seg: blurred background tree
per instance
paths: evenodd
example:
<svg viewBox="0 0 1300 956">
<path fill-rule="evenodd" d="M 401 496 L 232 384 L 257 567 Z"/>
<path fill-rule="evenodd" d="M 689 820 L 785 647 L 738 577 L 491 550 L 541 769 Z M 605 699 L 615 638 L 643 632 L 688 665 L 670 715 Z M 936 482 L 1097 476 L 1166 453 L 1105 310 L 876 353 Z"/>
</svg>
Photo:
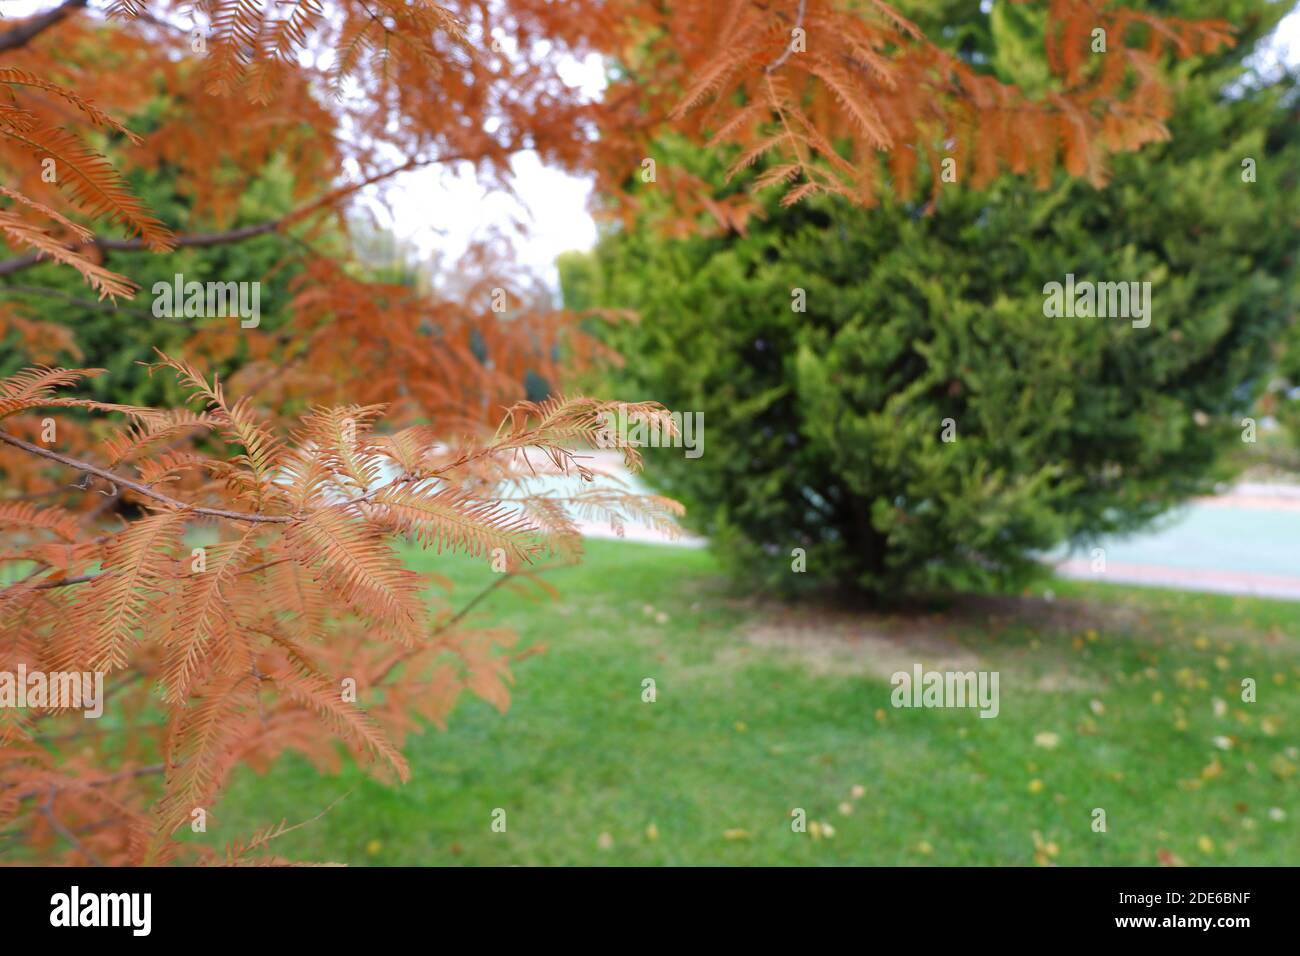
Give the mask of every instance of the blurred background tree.
<svg viewBox="0 0 1300 956">
<path fill-rule="evenodd" d="M 154 349 L 182 352 L 188 342 L 201 345 L 203 330 L 227 329 L 238 317 L 194 318 L 154 316 L 152 286 L 160 280 L 171 285 L 177 273 L 189 281 L 260 282 L 260 330 L 272 335 L 283 326 L 289 315 L 293 281 L 303 270 L 289 234 L 268 232 L 237 243 L 182 247 L 163 254 L 144 250 L 112 252 L 109 257 L 111 267 L 131 273 L 142 289 L 132 300 L 98 300 L 77 273 L 50 262 L 0 278 L 0 315 L 30 316 L 66 330 L 67 335 L 30 344 L 17 328 L 0 324 L 0 378 L 32 364 L 102 367 L 111 374 L 87 382 L 88 391 L 100 399 L 143 405 L 167 406 L 181 403 L 185 391 L 167 376 L 152 376 L 138 363 L 156 360 Z M 239 229 L 287 214 L 294 207 L 291 172 L 280 163 L 271 163 L 258 178 L 249 181 L 227 228 Z M 169 222 L 184 222 L 194 219 L 193 199 L 178 188 L 176 169 L 164 167 L 156 171 L 133 170 L 128 178 L 134 191 Z M 246 357 L 247 345 L 230 355 L 223 355 L 211 365 L 224 379 L 241 367 Z M 316 244 L 342 243 L 342 233 L 336 231 Z M 133 120 L 133 125 L 147 132 L 152 124 L 148 118 Z M 107 154 L 116 159 L 116 150 L 109 145 Z"/>
<path fill-rule="evenodd" d="M 614 330 L 612 341 L 630 360 L 613 378 L 620 395 L 653 395 L 675 410 L 703 412 L 707 437 L 703 459 L 655 455 L 649 477 L 659 489 L 688 505 L 687 518 L 745 578 L 783 587 L 832 583 L 878 595 L 1019 583 L 1036 570 L 1039 553 L 1065 542 L 1136 528 L 1228 476 L 1241 462 L 1223 453 L 1273 376 L 1295 311 L 1300 223 L 1300 126 L 1294 76 L 1254 69 L 1263 41 L 1287 9 L 1263 0 L 1140 5 L 1164 15 L 1224 17 L 1240 28 L 1237 47 L 1178 65 L 1171 141 L 1112 158 L 1110 183 L 1104 190 L 1061 176 L 1047 192 L 1008 177 L 972 190 L 959 165 L 931 201 L 882 197 L 880 208 L 863 210 L 826 197 L 788 207 L 772 199 L 742 233 L 725 226 L 701 237 L 669 238 L 651 228 L 608 231 L 592 256 L 565 256 L 560 269 L 567 306 L 633 307 L 642 321 Z M 967 60 L 1029 89 L 1045 83 L 1041 13 L 997 2 L 988 12 L 964 0 L 902 11 Z M 1118 318 L 1045 318 L 1043 285 L 1067 275 L 1097 282 L 1151 281 L 1153 316 L 1147 329 Z M 715 203 L 748 189 L 751 179 L 724 180 L 728 156 L 662 140 L 656 153 L 661 171 L 680 168 L 713 184 Z M 628 180 L 642 226 L 670 218 L 653 185 Z M 807 550 L 807 575 L 790 574 L 793 548 Z"/>
</svg>

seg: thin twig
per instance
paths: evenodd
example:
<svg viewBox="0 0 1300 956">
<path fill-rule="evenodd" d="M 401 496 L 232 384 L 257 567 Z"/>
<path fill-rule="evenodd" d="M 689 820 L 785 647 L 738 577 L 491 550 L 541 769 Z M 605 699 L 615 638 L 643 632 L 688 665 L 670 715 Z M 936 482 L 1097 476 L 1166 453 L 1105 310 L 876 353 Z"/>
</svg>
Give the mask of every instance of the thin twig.
<svg viewBox="0 0 1300 956">
<path fill-rule="evenodd" d="M 764 73 L 772 73 L 785 63 L 793 51 L 793 30 L 802 29 L 806 6 L 806 0 L 799 0 L 799 2 L 795 25 L 792 29 L 792 37 L 790 42 L 786 46 L 781 55 L 764 69 Z"/>
<path fill-rule="evenodd" d="M 433 630 L 429 636 L 431 640 L 437 637 L 455 625 L 498 588 L 515 575 L 514 570 L 502 574 L 477 594 L 453 616 Z M 372 683 L 376 685 L 383 683 L 396 667 L 421 652 L 431 649 L 431 644 L 422 644 L 400 655 L 388 664 Z"/>
<path fill-rule="evenodd" d="M 52 805 L 57 791 L 51 787 L 48 798 L 38 810 L 56 832 L 74 847 L 78 852 L 95 866 L 103 866 L 102 861 L 86 847 L 82 842 L 54 813 Z"/>
<path fill-rule="evenodd" d="M 49 784 L 49 788 L 57 792 L 66 789 L 89 789 L 126 779 L 133 779 L 137 777 L 164 773 L 168 767 L 162 763 L 156 763 L 118 772 L 88 782 L 77 780 L 62 784 Z M 16 796 L 16 800 L 23 800 L 38 796 L 46 790 L 46 784 L 24 791 L 20 791 Z"/>
<path fill-rule="evenodd" d="M 146 497 L 160 502 L 172 508 L 193 514 L 256 523 L 292 523 L 299 519 L 288 515 L 268 515 L 202 507 L 190 504 L 161 493 L 146 485 L 86 462 L 31 444 L 4 431 L 0 431 L 0 441 L 11 445 L 32 454 L 47 458 L 84 473 L 98 477 L 117 486 L 128 488 Z"/>
<path fill-rule="evenodd" d="M 240 242 L 259 236 L 278 232 L 325 208 L 331 208 L 342 199 L 366 187 L 398 174 L 426 166 L 460 161 L 468 157 L 457 155 L 432 158 L 412 158 L 406 162 L 379 172 L 357 182 L 332 190 L 292 212 L 267 221 L 217 233 L 179 235 L 174 238 L 173 248 L 205 248 Z M 93 248 L 102 252 L 121 251 L 140 251 L 150 248 L 148 242 L 142 239 L 115 239 L 97 238 L 88 242 L 68 246 L 69 250 L 75 252 Z M 6 276 L 35 266 L 46 261 L 44 253 L 32 253 L 27 255 L 0 261 L 0 276 Z"/>
</svg>

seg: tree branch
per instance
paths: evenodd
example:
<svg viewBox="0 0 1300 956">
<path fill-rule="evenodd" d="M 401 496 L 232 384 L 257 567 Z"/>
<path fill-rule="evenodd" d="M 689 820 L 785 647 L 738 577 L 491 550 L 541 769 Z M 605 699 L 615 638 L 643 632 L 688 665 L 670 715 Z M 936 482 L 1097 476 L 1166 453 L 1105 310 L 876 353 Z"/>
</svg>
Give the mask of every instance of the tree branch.
<svg viewBox="0 0 1300 956">
<path fill-rule="evenodd" d="M 87 5 L 87 0 L 66 0 L 61 5 L 23 22 L 0 35 L 0 52 L 23 47 L 38 35 Z"/>
<path fill-rule="evenodd" d="M 786 46 L 781 55 L 773 62 L 764 68 L 764 72 L 770 74 L 776 70 L 785 63 L 793 51 L 793 29 L 802 29 L 806 8 L 806 0 L 799 0 L 795 24 L 792 30 L 792 36 L 790 42 Z"/>
<path fill-rule="evenodd" d="M 451 628 L 461 620 L 480 603 L 515 575 L 513 571 L 502 573 L 479 592 L 465 605 L 449 619 L 434 629 L 429 636 L 430 640 L 437 637 Z M 400 664 L 404 663 L 419 653 L 430 649 L 435 645 L 428 643 L 416 646 L 394 658 L 377 676 L 372 683 L 376 686 L 382 684 Z"/>
<path fill-rule="evenodd" d="M 176 237 L 175 247 L 193 247 L 200 248 L 239 242 L 275 231 L 286 217 L 220 233 L 196 234 Z M 74 251 L 96 248 L 102 251 L 138 251 L 148 248 L 148 243 L 141 239 L 101 239 L 68 247 Z M 8 275 L 34 266 L 45 260 L 44 256 L 34 253 L 0 262 L 0 276 Z"/>
<path fill-rule="evenodd" d="M 87 849 L 80 839 L 58 818 L 53 809 L 53 802 L 56 795 L 56 790 L 52 788 L 46 800 L 38 810 L 53 829 L 64 839 L 72 845 L 75 850 L 97 867 L 104 866 L 97 856 Z"/>
<path fill-rule="evenodd" d="M 156 763 L 114 773 L 88 781 L 83 782 L 50 784 L 49 789 L 59 791 L 72 787 L 79 789 L 87 789 L 101 786 L 125 779 L 132 779 L 144 776 L 164 773 L 168 767 L 162 763 Z M 17 793 L 13 799 L 24 800 L 46 793 L 47 789 L 45 785 L 40 785 Z"/>
<path fill-rule="evenodd" d="M 33 585 L 28 589 L 34 591 L 45 590 L 77 585 L 93 581 L 100 577 L 113 573 L 109 570 L 60 579 L 47 580 Z M 292 560 L 291 558 L 279 558 L 236 572 L 236 576 L 252 574 Z M 0 592 L 0 598 L 9 590 L 20 586 L 33 576 L 40 573 L 46 569 L 39 569 L 26 579 L 20 581 Z"/>
<path fill-rule="evenodd" d="M 31 444 L 4 431 L 0 431 L 0 441 L 35 455 L 49 459 L 86 474 L 93 475 L 120 487 L 128 488 L 146 497 L 167 505 L 172 508 L 197 515 L 257 523 L 291 523 L 298 519 L 287 515 L 266 515 L 195 506 L 161 493 L 146 485 L 86 462 Z"/>
<path fill-rule="evenodd" d="M 60 289 L 40 286 L 16 285 L 0 286 L 0 295 L 31 296 L 41 298 L 54 298 L 87 309 L 111 312 L 120 312 L 123 307 L 116 304 L 84 298 L 67 293 Z M 150 314 L 149 305 L 127 307 L 129 311 L 137 311 L 143 314 Z"/>
<path fill-rule="evenodd" d="M 467 157 L 457 155 L 424 159 L 416 158 L 377 173 L 362 180 L 330 191 L 296 210 L 271 220 L 223 232 L 175 236 L 174 248 L 203 248 L 240 242 L 259 236 L 276 232 L 324 208 L 332 207 L 341 199 L 364 188 L 401 173 L 430 165 L 459 161 Z M 98 238 L 89 242 L 69 246 L 70 251 L 81 251 L 93 248 L 105 252 L 140 251 L 148 248 L 148 243 L 141 239 L 112 239 Z M 49 258 L 39 253 L 30 254 L 0 261 L 0 278 L 36 266 Z"/>
</svg>

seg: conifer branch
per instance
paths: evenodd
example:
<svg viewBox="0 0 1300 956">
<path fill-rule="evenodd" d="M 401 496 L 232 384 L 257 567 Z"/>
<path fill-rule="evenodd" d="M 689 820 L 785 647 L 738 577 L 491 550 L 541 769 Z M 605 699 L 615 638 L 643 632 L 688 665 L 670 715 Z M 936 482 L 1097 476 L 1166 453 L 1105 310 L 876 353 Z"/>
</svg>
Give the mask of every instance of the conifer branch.
<svg viewBox="0 0 1300 956">
<path fill-rule="evenodd" d="M 197 506 L 168 496 L 144 484 L 78 459 L 31 444 L 4 431 L 0 431 L 0 441 L 32 454 L 52 460 L 88 475 L 98 477 L 116 486 L 128 488 L 146 497 L 159 502 L 173 509 L 196 515 L 240 521 L 284 524 L 294 522 L 297 518 L 286 515 L 268 515 Z"/>
<path fill-rule="evenodd" d="M 792 28 L 792 38 L 779 57 L 765 68 L 765 72 L 769 74 L 774 72 L 782 66 L 793 52 L 793 30 L 802 29 L 806 10 L 806 0 L 799 0 L 795 24 Z"/>
<path fill-rule="evenodd" d="M 354 183 L 332 190 L 320 197 L 280 217 L 222 232 L 178 235 L 171 238 L 175 248 L 207 248 L 238 243 L 279 231 L 325 209 L 333 208 L 339 201 L 360 190 L 401 173 L 436 164 L 457 162 L 469 158 L 464 155 L 456 154 L 431 158 L 415 158 L 381 171 Z M 101 252 L 133 252 L 152 248 L 150 242 L 141 238 L 115 239 L 101 237 L 66 247 L 68 252 L 75 253 L 95 248 Z M 14 274 L 40 264 L 49 258 L 47 253 L 37 252 L 0 261 L 0 277 Z"/>
<path fill-rule="evenodd" d="M 46 30 L 54 26 L 75 12 L 85 7 L 89 0 L 66 0 L 61 5 L 26 21 L 0 35 L 0 52 L 21 48 Z"/>
</svg>

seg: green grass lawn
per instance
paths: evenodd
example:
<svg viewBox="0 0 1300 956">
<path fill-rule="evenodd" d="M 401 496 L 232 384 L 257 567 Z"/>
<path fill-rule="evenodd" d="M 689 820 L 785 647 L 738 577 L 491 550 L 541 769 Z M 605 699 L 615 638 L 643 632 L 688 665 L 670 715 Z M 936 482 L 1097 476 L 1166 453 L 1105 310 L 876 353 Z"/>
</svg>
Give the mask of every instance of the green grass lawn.
<svg viewBox="0 0 1300 956">
<path fill-rule="evenodd" d="M 540 604 L 500 590 L 482 608 L 481 620 L 506 625 L 546 652 L 518 664 L 513 705 L 504 717 L 478 699 L 465 698 L 445 733 L 432 729 L 407 744 L 414 779 L 389 787 L 354 769 L 328 777 L 292 754 L 264 776 L 241 770 L 210 824 L 207 839 L 222 843 L 271 822 L 309 819 L 348 790 L 350 795 L 317 821 L 278 840 L 275 850 L 291 858 L 365 865 L 512 864 L 1011 864 L 1110 865 L 1297 864 L 1299 840 L 1300 604 L 1053 581 L 1054 598 L 970 599 L 931 615 L 879 617 L 825 609 L 793 609 L 731 591 L 707 553 L 682 548 L 597 541 L 581 566 L 551 573 L 563 600 Z M 1000 714 L 983 720 L 975 710 L 894 709 L 888 675 L 915 662 L 930 669 L 995 670 L 1000 673 Z M 466 598 L 490 578 L 482 566 L 412 551 L 411 565 L 449 572 Z M 809 833 L 792 831 L 792 809 L 806 810 Z M 1257 702 L 1240 699 L 1244 677 L 1257 681 Z M 642 702 L 642 680 L 656 680 L 657 701 Z M 1107 832 L 1093 832 L 1093 808 L 1105 809 Z M 497 807 L 506 810 L 506 833 L 490 827 Z"/>
</svg>

